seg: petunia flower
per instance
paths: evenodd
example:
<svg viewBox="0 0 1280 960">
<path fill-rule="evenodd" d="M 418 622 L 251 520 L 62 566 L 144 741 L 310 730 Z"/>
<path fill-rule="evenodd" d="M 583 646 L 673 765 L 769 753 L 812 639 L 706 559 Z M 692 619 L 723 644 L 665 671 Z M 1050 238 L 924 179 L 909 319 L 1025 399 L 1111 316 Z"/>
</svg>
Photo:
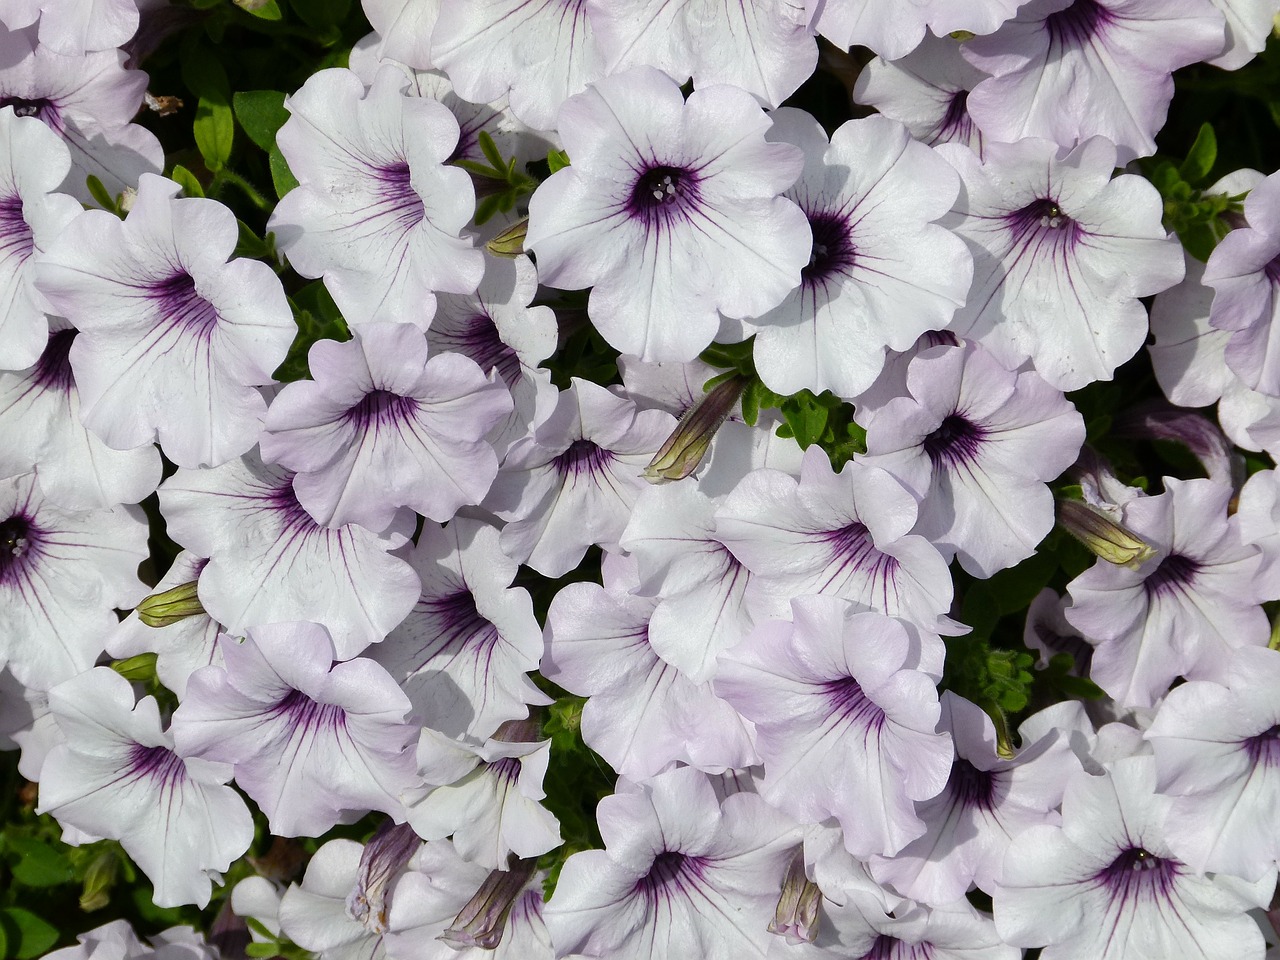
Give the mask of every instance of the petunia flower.
<svg viewBox="0 0 1280 960">
<path fill-rule="evenodd" d="M 1150 756 L 1116 759 L 1101 776 L 1078 772 L 1067 785 L 1062 807 L 1062 826 L 1034 826 L 1015 838 L 1005 858 L 1003 879 L 993 897 L 996 928 L 1005 942 L 1019 946 L 1044 946 L 1043 960 L 1120 960 L 1123 956 L 1180 957 L 1215 960 L 1262 955 L 1262 933 L 1245 911 L 1268 904 L 1275 884 L 1275 873 L 1252 885 L 1223 875 L 1199 877 L 1171 853 L 1163 830 L 1171 798 L 1156 793 L 1156 764 Z"/>
<path fill-rule="evenodd" d="M 658 68 L 680 84 L 691 80 L 696 89 L 727 83 L 755 95 L 766 107 L 776 107 L 793 94 L 814 71 L 819 55 L 802 0 L 750 0 L 729 5 L 709 0 L 586 0 L 587 14 L 609 75 L 640 64 Z"/>
<path fill-rule="evenodd" d="M 350 69 L 329 69 L 314 74 L 285 104 L 292 115 L 277 134 L 279 145 L 300 185 L 279 201 L 268 222 L 290 262 L 305 277 L 324 277 L 326 287 L 352 325 L 383 321 L 415 324 L 425 330 L 434 312 L 434 292 L 469 293 L 476 289 L 483 271 L 482 253 L 460 234 L 474 212 L 474 191 L 465 170 L 445 165 L 457 148 L 459 127 L 452 113 L 436 100 L 404 94 L 409 82 L 403 71 L 389 65 L 381 68 L 368 89 Z"/>
<path fill-rule="evenodd" d="M 786 108 L 775 111 L 769 140 L 795 144 L 805 152 L 805 168 L 799 180 L 783 194 L 804 210 L 814 237 L 809 262 L 801 271 L 801 285 L 769 312 L 743 321 L 743 328 L 755 334 L 755 366 L 762 380 L 773 391 L 788 395 L 805 388 L 851 397 L 870 387 L 883 367 L 886 348 L 900 351 L 909 348 L 924 331 L 945 327 L 963 301 L 973 275 L 971 258 L 952 233 L 931 222 L 945 215 L 955 200 L 957 185 L 953 170 L 929 148 L 914 141 L 904 126 L 880 116 L 848 121 L 828 139 L 816 120 L 802 111 Z"/>
<path fill-rule="evenodd" d="M 966 59 L 991 76 L 974 89 L 968 98 L 969 111 L 988 139 L 1009 143 L 1028 137 L 1046 138 L 1066 148 L 1099 134 L 1116 144 L 1120 163 L 1156 152 L 1154 136 L 1163 124 L 1174 89 L 1173 70 L 1220 54 L 1224 43 L 1224 16 L 1206 0 L 1033 0 L 1020 6 L 1016 16 L 994 34 L 973 39 L 963 46 Z"/>
<path fill-rule="evenodd" d="M 675 81 L 653 69 L 639 67 L 605 78 L 563 105 L 558 128 L 573 163 L 543 182 L 530 199 L 526 247 L 536 254 L 542 283 L 564 289 L 592 288 L 588 309 L 593 324 L 613 347 L 646 360 L 691 360 L 717 335 L 721 314 L 734 318 L 757 316 L 777 305 L 797 285 L 810 253 L 810 232 L 802 211 L 779 194 L 793 183 L 803 164 L 800 152 L 790 145 L 765 143 L 769 120 L 749 93 L 723 84 L 696 90 L 686 103 Z"/>
<path fill-rule="evenodd" d="M 323 626 L 303 622 L 256 627 L 239 643 L 223 635 L 222 665 L 202 668 L 188 679 L 186 697 L 173 716 L 172 731 L 180 753 L 235 765 L 235 781 L 267 815 L 271 831 L 278 836 L 317 836 L 340 822 L 349 822 L 377 809 L 400 821 L 405 818 L 400 794 L 419 785 L 411 748 L 418 729 L 405 720 L 411 705 L 383 668 L 364 658 L 334 663 L 332 644 Z"/>
<path fill-rule="evenodd" d="M 109 50 L 122 46 L 133 37 L 139 25 L 139 11 L 137 0 L 12 0 L 0 16 L 0 21 L 11 31 L 38 23 L 38 38 L 40 43 L 56 53 L 68 57 L 78 57 L 90 52 Z"/>
<path fill-rule="evenodd" d="M 765 930 L 798 832 L 789 821 L 754 794 L 740 792 L 719 803 L 705 775 L 688 767 L 665 772 L 641 784 L 622 784 L 620 791 L 600 802 L 597 815 L 606 849 L 575 853 L 566 861 L 554 894 L 546 907 L 546 922 L 558 953 L 624 960 L 647 960 L 653 956 L 700 957 L 709 960 L 763 959 L 772 936 Z"/>
<path fill-rule="evenodd" d="M 380 39 L 376 51 L 379 58 L 399 61 L 416 70 L 429 70 L 435 66 L 431 56 L 431 36 L 440 12 L 441 0 L 361 0 L 362 9 Z"/>
<path fill-rule="evenodd" d="M 98 667 L 80 674 L 50 690 L 50 708 L 67 742 L 53 749 L 42 766 L 38 810 L 94 836 L 116 839 L 153 882 L 155 902 L 162 907 L 190 903 L 203 907 L 209 903 L 212 885 L 247 849 L 253 838 L 252 818 L 242 798 L 227 783 L 232 773 L 230 764 L 197 758 L 175 749 L 172 734 L 161 729 L 159 709 L 152 696 L 137 702 L 128 681 L 110 668 Z"/>
<path fill-rule="evenodd" d="M 146 174 L 126 220 L 104 211 L 87 210 L 63 230 L 38 266 L 38 287 L 79 332 L 69 352 L 85 425 L 110 446 L 124 450 L 157 439 L 168 458 L 182 466 L 217 465 L 243 453 L 256 444 L 267 405 L 256 387 L 270 383 L 298 331 L 279 279 L 267 264 L 244 258 L 230 259 L 239 237 L 235 217 L 226 206 L 205 198 L 180 198 L 177 183 Z"/>
<path fill-rule="evenodd" d="M 803 823 L 817 823 L 834 816 L 844 829 L 846 847 L 860 859 L 875 854 L 893 855 L 925 831 L 925 823 L 914 813 L 912 801 L 929 799 L 944 790 L 953 757 L 950 734 L 934 732 L 940 715 L 932 679 L 911 665 L 911 641 L 903 623 L 833 597 L 811 596 L 792 601 L 793 622 L 770 621 L 756 628 L 743 643 L 721 655 L 714 690 L 756 726 L 757 746 L 766 768 L 760 795 Z"/>
<path fill-rule="evenodd" d="M 1111 143 L 1096 137 L 1069 151 L 1042 140 L 1025 139 L 1015 144 L 988 144 L 981 162 L 971 150 L 955 144 L 938 149 L 959 171 L 964 186 L 954 214 L 945 221 L 965 239 L 974 257 L 974 283 L 967 302 L 957 313 L 951 329 L 963 336 L 978 340 L 1007 367 L 1014 368 L 1029 358 L 1049 385 L 1071 391 L 1099 379 L 1111 379 L 1116 368 L 1139 349 L 1148 333 L 1146 311 L 1138 298 L 1163 291 L 1184 277 L 1180 245 L 1162 226 L 1162 200 L 1151 183 L 1133 174 L 1110 178 L 1118 159 Z"/>
<path fill-rule="evenodd" d="M 955 554 L 968 572 L 984 578 L 1031 555 L 1054 523 L 1052 496 L 1044 481 L 1051 480 L 1074 462 L 1084 438 L 1084 420 L 1071 404 L 1033 372 L 1013 373 L 976 344 L 961 347 L 941 346 L 922 351 L 910 363 L 906 377 L 910 396 L 891 400 L 866 419 L 868 452 L 861 460 L 891 473 L 921 499 L 916 533 L 930 539 L 945 555 Z"/>
<path fill-rule="evenodd" d="M 585 0 L 471 0 L 465 3 L 443 3 L 432 34 L 431 51 L 433 65 L 448 74 L 459 96 L 479 104 L 507 97 L 513 114 L 536 130 L 555 129 L 557 112 L 563 102 L 606 74 L 605 64 L 594 35 L 596 31 Z"/>
<path fill-rule="evenodd" d="M 45 498 L 34 474 L 0 481 L 0 657 L 24 686 L 43 691 L 90 668 L 101 653 L 105 639 L 118 621 L 112 608 L 129 608 L 147 593 L 138 575 L 138 565 L 147 558 L 147 524 L 139 509 L 118 507 L 107 510 L 71 511 L 57 507 Z"/>
<path fill-rule="evenodd" d="M 358 327 L 349 342 L 317 341 L 308 354 L 313 380 L 290 383 L 277 394 L 266 417 L 260 448 L 265 459 L 297 472 L 293 485 L 299 501 L 318 522 L 335 528 L 353 522 L 378 532 L 391 523 L 398 509 L 406 505 L 441 523 L 451 518 L 459 507 L 482 501 L 498 468 L 495 450 L 484 438 L 511 410 L 513 404 L 505 387 L 487 378 L 474 361 L 452 352 L 430 356 L 424 333 L 409 324 L 378 323 Z"/>
<path fill-rule="evenodd" d="M 196 555 L 209 558 L 199 575 L 198 597 L 209 614 L 235 636 L 249 628 L 306 617 L 327 627 L 339 658 L 354 657 L 370 644 L 380 641 L 412 610 L 421 586 L 411 565 L 389 552 L 408 542 L 415 528 L 411 511 L 399 511 L 390 525 L 379 534 L 353 523 L 336 529 L 319 525 L 298 503 L 290 471 L 264 465 L 255 452 L 220 467 L 205 471 L 180 470 L 163 484 L 158 495 L 169 535 Z"/>
</svg>

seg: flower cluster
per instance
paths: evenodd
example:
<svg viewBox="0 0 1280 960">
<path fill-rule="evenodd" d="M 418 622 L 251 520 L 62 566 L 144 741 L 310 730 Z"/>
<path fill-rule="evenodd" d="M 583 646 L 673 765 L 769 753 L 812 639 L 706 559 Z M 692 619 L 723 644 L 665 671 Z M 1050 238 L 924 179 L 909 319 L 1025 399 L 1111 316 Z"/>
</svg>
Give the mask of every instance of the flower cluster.
<svg viewBox="0 0 1280 960">
<path fill-rule="evenodd" d="M 237 955 L 343 960 L 748 958 L 977 959 L 1261 958 L 1280 938 L 1268 919 L 1280 866 L 1280 646 L 1272 622 L 1280 592 L 1280 254 L 1280 174 L 1238 169 L 1214 184 L 1211 127 L 1179 166 L 1155 154 L 1180 67 L 1242 70 L 1261 51 L 1280 0 L 746 0 L 364 0 L 362 11 L 280 0 L 161 7 L 131 0 L 12 0 L 0 16 L 0 335 L 0 737 L 69 846 L 120 850 L 147 878 L 155 907 L 218 913 L 206 932 L 177 926 L 144 940 L 118 920 L 49 956 Z M 296 33 L 350 50 L 306 65 L 290 91 L 254 89 L 261 49 L 228 75 L 211 43 L 234 29 L 281 37 Z M 194 152 L 164 125 L 177 106 L 154 85 L 178 74 L 194 99 Z M 833 76 L 871 113 L 823 94 Z M 308 863 L 273 863 L 267 836 Z"/>
</svg>

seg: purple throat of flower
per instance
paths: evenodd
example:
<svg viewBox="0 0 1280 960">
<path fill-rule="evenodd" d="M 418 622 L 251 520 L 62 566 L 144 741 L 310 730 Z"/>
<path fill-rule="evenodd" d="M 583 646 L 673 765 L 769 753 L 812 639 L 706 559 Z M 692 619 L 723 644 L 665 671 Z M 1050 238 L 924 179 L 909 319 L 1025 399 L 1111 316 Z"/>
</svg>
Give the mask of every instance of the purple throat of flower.
<svg viewBox="0 0 1280 960">
<path fill-rule="evenodd" d="M 701 178 L 696 170 L 654 162 L 637 170 L 632 190 L 624 205 L 627 215 L 643 224 L 647 230 L 660 232 L 691 220 L 701 207 Z"/>
<path fill-rule="evenodd" d="M 944 417 L 936 429 L 924 438 L 923 447 L 935 470 L 971 465 L 977 460 L 987 436 L 985 428 L 971 420 L 961 410 Z"/>
<path fill-rule="evenodd" d="M 15 584 L 22 576 L 24 570 L 29 568 L 38 554 L 39 531 L 25 515 L 18 513 L 0 522 L 0 587 Z"/>
</svg>

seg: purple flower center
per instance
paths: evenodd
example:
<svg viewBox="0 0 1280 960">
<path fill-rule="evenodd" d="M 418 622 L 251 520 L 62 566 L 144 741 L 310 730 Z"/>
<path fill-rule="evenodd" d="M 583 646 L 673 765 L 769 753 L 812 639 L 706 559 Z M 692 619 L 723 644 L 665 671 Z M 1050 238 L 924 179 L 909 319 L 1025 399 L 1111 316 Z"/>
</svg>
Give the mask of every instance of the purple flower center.
<svg viewBox="0 0 1280 960">
<path fill-rule="evenodd" d="M 591 440 L 579 439 L 572 442 L 564 452 L 554 459 L 553 463 L 561 476 L 568 478 L 576 478 L 581 475 L 591 475 L 603 471 L 613 458 L 612 453 L 600 447 Z"/>
<path fill-rule="evenodd" d="M 635 889 L 648 900 L 651 910 L 660 901 L 670 901 L 682 895 L 687 898 L 690 891 L 701 878 L 702 864 L 700 858 L 687 856 L 675 851 L 663 851 L 656 856 L 648 873 L 637 882 Z"/>
<path fill-rule="evenodd" d="M 15 194 L 0 199 L 0 260 L 15 259 L 19 265 L 30 256 L 34 248 L 33 232 L 24 217 L 22 197 Z"/>
<path fill-rule="evenodd" d="M 470 646 L 478 651 L 478 658 L 484 660 L 486 675 L 488 662 L 497 646 L 500 636 L 494 624 L 479 613 L 473 592 L 465 589 L 436 599 L 419 601 L 431 617 L 433 637 L 431 647 L 435 656 L 446 650 L 458 651 Z"/>
<path fill-rule="evenodd" d="M 1051 45 L 1067 45 L 1082 46 L 1090 42 L 1105 27 L 1113 20 L 1112 14 L 1095 0 L 1076 0 L 1076 2 L 1064 9 L 1049 15 L 1045 21 L 1045 28 L 1048 32 Z"/>
<path fill-rule="evenodd" d="M 954 92 L 930 142 L 935 143 L 948 140 L 967 140 L 972 137 L 974 125 L 967 108 L 968 91 L 962 89 Z"/>
<path fill-rule="evenodd" d="M 128 771 L 138 778 L 146 778 L 161 786 L 170 787 L 179 785 L 186 780 L 186 772 L 185 765 L 180 757 L 171 750 L 162 746 L 149 747 L 135 743 L 129 750 Z"/>
<path fill-rule="evenodd" d="M 182 334 L 188 334 L 207 339 L 218 324 L 218 315 L 213 305 L 197 292 L 195 281 L 187 272 L 183 271 L 157 283 L 151 288 L 150 297 L 156 305 L 160 318 L 171 328 Z"/>
<path fill-rule="evenodd" d="M 855 262 L 855 249 L 850 237 L 849 225 L 846 217 L 833 212 L 816 212 L 808 214 L 813 237 L 810 260 L 807 266 L 802 269 L 802 283 L 807 287 L 827 286 L 832 279 L 849 274 Z"/>
<path fill-rule="evenodd" d="M 377 208 L 379 215 L 391 218 L 395 226 L 405 231 L 422 222 L 425 214 L 425 208 L 420 197 L 412 186 L 409 165 L 403 161 L 372 169 L 372 174 L 377 183 L 377 190 L 382 199 Z"/>
<path fill-rule="evenodd" d="M 927 942 L 915 944 L 904 941 L 886 934 L 879 934 L 868 952 L 860 960 L 932 960 L 934 953 L 932 944 Z"/>
<path fill-rule="evenodd" d="M 1169 554 L 1161 560 L 1158 566 L 1143 583 L 1148 595 L 1163 595 L 1175 592 L 1193 582 L 1201 567 L 1197 561 L 1180 554 Z"/>
<path fill-rule="evenodd" d="M 897 559 L 880 551 L 875 545 L 866 526 L 860 522 L 854 521 L 842 528 L 822 534 L 830 549 L 830 560 L 826 571 L 829 575 L 819 590 L 825 590 L 833 586 L 838 578 L 848 579 L 860 573 L 869 578 L 879 593 L 885 609 L 891 609 L 890 591 L 895 582 L 899 564 Z"/>
<path fill-rule="evenodd" d="M 267 499 L 268 507 L 279 515 L 283 536 L 288 535 L 295 537 L 304 536 L 312 532 L 319 526 L 314 519 L 299 502 L 290 479 L 281 486 L 274 489 Z"/>
<path fill-rule="evenodd" d="M 1099 872 L 1095 878 L 1107 891 L 1113 903 L 1166 896 L 1173 890 L 1174 882 L 1181 871 L 1178 861 L 1158 857 L 1141 847 L 1132 847 L 1121 852 L 1112 863 Z"/>
<path fill-rule="evenodd" d="M 357 404 L 348 410 L 347 418 L 358 430 L 375 432 L 382 428 L 394 428 L 401 424 L 411 420 L 418 409 L 418 403 L 414 398 L 406 397 L 381 389 L 374 389 L 363 397 Z"/>
<path fill-rule="evenodd" d="M 960 413 L 956 412 L 944 418 L 938 428 L 924 438 L 923 447 L 935 469 L 970 464 L 975 461 L 986 438 L 986 430 Z"/>
<path fill-rule="evenodd" d="M 963 809 L 976 809 L 989 810 L 993 807 L 994 787 L 994 779 L 991 772 L 980 770 L 966 759 L 958 758 L 953 764 L 948 783 L 948 787 L 956 805 Z"/>
<path fill-rule="evenodd" d="M 0 108 L 12 106 L 17 117 L 35 117 L 58 132 L 62 133 L 62 126 L 57 105 L 54 101 L 43 98 L 0 97 Z"/>
<path fill-rule="evenodd" d="M 521 768 L 519 758 L 508 757 L 496 760 L 487 764 L 490 771 L 496 776 L 499 781 L 511 784 L 517 782 Z"/>
<path fill-rule="evenodd" d="M 698 208 L 700 198 L 699 179 L 695 173 L 687 169 L 663 165 L 655 165 L 641 170 L 626 205 L 627 214 L 641 220 L 647 228 L 659 230 L 686 219 Z"/>
<path fill-rule="evenodd" d="M 269 711 L 273 715 L 285 718 L 294 732 L 302 731 L 303 736 L 310 734 L 333 733 L 345 728 L 345 711 L 337 705 L 318 703 L 297 689 L 291 689 L 289 693 Z"/>
<path fill-rule="evenodd" d="M 1280 766 L 1280 723 L 1265 731 L 1243 741 L 1246 754 L 1255 766 Z"/>
<path fill-rule="evenodd" d="M 73 328 L 52 333 L 44 350 L 36 365 L 34 379 L 36 385 L 46 390 L 56 390 L 64 393 L 69 392 L 74 385 L 73 373 L 69 360 L 69 351 L 78 331 Z"/>
<path fill-rule="evenodd" d="M 879 730 L 885 719 L 884 711 L 873 701 L 866 696 L 857 680 L 851 676 L 825 682 L 820 685 L 822 694 L 828 699 L 832 718 L 836 721 L 864 727 L 870 729 Z"/>
<path fill-rule="evenodd" d="M 10 585 L 18 580 L 24 567 L 29 564 L 34 553 L 33 549 L 38 542 L 38 533 L 36 529 L 25 516 L 18 514 L 0 522 L 0 585 Z"/>
<path fill-rule="evenodd" d="M 509 388 L 514 388 L 519 381 L 521 373 L 520 362 L 517 352 L 501 339 L 497 326 L 489 315 L 481 313 L 466 319 L 464 330 L 447 332 L 431 330 L 430 339 L 442 350 L 462 353 L 486 371 L 496 368 Z"/>
<path fill-rule="evenodd" d="M 1039 198 L 1022 208 L 1007 215 L 1005 220 L 1011 235 L 1011 251 L 1015 263 L 1025 257 L 1047 257 L 1052 261 L 1060 260 L 1065 262 L 1083 233 L 1078 223 L 1065 214 L 1055 200 L 1050 198 Z"/>
</svg>

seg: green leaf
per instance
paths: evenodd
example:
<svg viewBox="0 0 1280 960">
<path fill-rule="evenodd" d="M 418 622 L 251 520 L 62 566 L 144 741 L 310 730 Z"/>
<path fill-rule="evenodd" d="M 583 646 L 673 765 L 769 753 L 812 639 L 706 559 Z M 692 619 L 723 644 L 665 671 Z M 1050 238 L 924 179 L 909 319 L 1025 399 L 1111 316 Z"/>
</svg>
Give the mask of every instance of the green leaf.
<svg viewBox="0 0 1280 960">
<path fill-rule="evenodd" d="M 267 0 L 263 3 L 255 2 L 255 0 L 248 0 L 248 2 L 237 2 L 237 6 L 254 17 L 269 21 L 277 21 L 282 19 L 283 14 L 276 0 Z"/>
<path fill-rule="evenodd" d="M 291 0 L 291 5 L 302 21 L 315 29 L 324 30 L 334 27 L 345 20 L 351 7 L 351 0 Z"/>
<path fill-rule="evenodd" d="M 566 167 L 570 166 L 570 159 L 568 154 L 564 151 L 554 149 L 548 152 L 547 161 L 550 173 L 554 174 L 558 171 Z"/>
<path fill-rule="evenodd" d="M 207 167 L 215 172 L 225 166 L 230 157 L 234 141 L 234 117 L 230 106 L 231 100 L 230 86 L 222 63 L 209 47 L 192 38 L 182 45 L 181 68 L 183 80 L 190 91 L 198 97 L 196 113 L 193 128 L 196 144 Z"/>
<path fill-rule="evenodd" d="M 86 179 L 86 183 L 89 193 L 102 209 L 120 215 L 118 204 L 116 200 L 106 189 L 101 180 L 91 173 Z"/>
<path fill-rule="evenodd" d="M 1213 167 L 1217 157 L 1217 145 L 1215 133 L 1211 124 L 1206 122 L 1202 124 L 1195 140 L 1186 158 L 1178 168 L 1179 175 L 1187 184 L 1195 185 L 1206 179 Z"/>
<path fill-rule="evenodd" d="M 300 184 L 290 170 L 287 162 L 278 146 L 271 146 L 269 153 L 269 166 L 277 196 L 282 198 Z"/>
<path fill-rule="evenodd" d="M 478 133 L 477 140 L 482 153 L 489 162 L 495 171 L 503 172 L 509 170 L 506 161 L 497 147 L 491 136 L 487 131 L 482 130 Z M 504 173 L 502 178 L 507 179 Z"/>
<path fill-rule="evenodd" d="M 806 389 L 785 399 L 780 406 L 786 424 L 802 449 L 806 449 L 821 439 L 826 429 L 831 409 Z"/>
<path fill-rule="evenodd" d="M 48 950 L 57 942 L 59 935 L 58 929 L 35 914 L 20 907 L 11 907 L 0 910 L 0 927 L 6 940 L 6 957 L 13 957 L 17 960 L 30 960 L 41 955 Z"/>
<path fill-rule="evenodd" d="M 503 194 L 494 194 L 484 198 L 478 203 L 474 217 L 475 225 L 481 226 L 502 210 Z"/>
<path fill-rule="evenodd" d="M 205 193 L 199 181 L 192 172 L 182 165 L 175 165 L 170 174 L 170 178 L 181 186 L 184 194 L 188 197 L 204 197 Z"/>
<path fill-rule="evenodd" d="M 7 838 L 7 847 L 20 857 L 11 869 L 14 879 L 25 886 L 38 888 L 56 886 L 73 882 L 75 878 L 71 863 L 64 853 L 52 846 L 30 837 L 15 836 Z"/>
<path fill-rule="evenodd" d="M 284 107 L 285 93 L 273 90 L 237 91 L 232 98 L 235 116 L 243 130 L 253 143 L 263 150 L 270 152 L 275 145 L 277 131 L 290 118 L 290 112 Z"/>
<path fill-rule="evenodd" d="M 238 237 L 236 246 L 232 256 L 275 261 L 275 252 L 274 245 L 257 236 L 250 226 L 237 218 Z"/>
</svg>

